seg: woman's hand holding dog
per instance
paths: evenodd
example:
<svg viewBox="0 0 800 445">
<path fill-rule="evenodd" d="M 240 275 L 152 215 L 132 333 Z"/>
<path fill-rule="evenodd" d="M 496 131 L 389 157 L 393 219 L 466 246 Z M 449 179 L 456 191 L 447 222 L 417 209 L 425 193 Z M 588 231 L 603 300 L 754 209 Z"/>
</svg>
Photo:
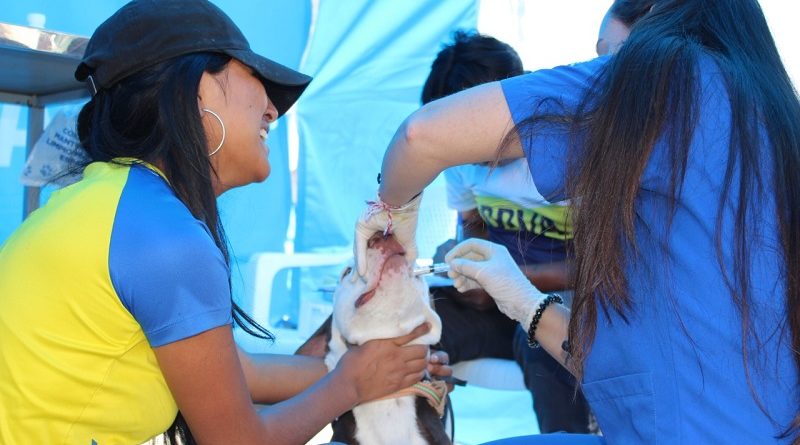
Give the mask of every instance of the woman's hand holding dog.
<svg viewBox="0 0 800 445">
<path fill-rule="evenodd" d="M 379 398 L 413 385 L 421 380 L 428 365 L 428 345 L 406 345 L 411 341 L 427 333 L 431 327 L 424 323 L 405 336 L 389 339 L 371 340 L 362 345 L 352 347 L 342 358 L 333 372 L 349 390 L 355 405 Z"/>
</svg>

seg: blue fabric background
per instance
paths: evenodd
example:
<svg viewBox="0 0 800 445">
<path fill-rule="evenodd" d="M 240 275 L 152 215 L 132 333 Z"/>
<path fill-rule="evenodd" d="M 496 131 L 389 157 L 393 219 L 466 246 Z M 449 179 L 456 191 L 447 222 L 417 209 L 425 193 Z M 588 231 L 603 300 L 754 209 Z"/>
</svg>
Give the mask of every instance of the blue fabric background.
<svg viewBox="0 0 800 445">
<path fill-rule="evenodd" d="M 320 3 L 319 19 L 303 70 L 316 77 L 297 106 L 300 138 L 298 224 L 296 244 L 298 252 L 333 246 L 347 246 L 352 242 L 354 222 L 364 207 L 365 200 L 374 198 L 377 187 L 376 179 L 385 149 L 395 131 L 405 118 L 420 105 L 421 89 L 434 57 L 456 28 L 476 28 L 478 2 L 461 0 L 420 0 L 412 2 L 350 0 L 346 2 L 324 1 Z"/>
<path fill-rule="evenodd" d="M 229 192 L 221 198 L 221 212 L 234 255 L 243 258 L 256 251 L 271 250 L 282 250 L 289 218 L 290 200 L 290 186 L 284 121 L 270 135 L 272 173 L 268 181 Z M 215 2 L 237 23 L 249 40 L 254 50 L 290 67 L 297 68 L 306 41 L 311 11 L 310 1 L 285 2 L 276 0 L 226 0 Z M 18 179 L 24 163 L 27 115 L 26 108 L 9 105 L 0 105 L 0 244 L 20 224 L 22 215 L 22 187 Z M 118 0 L 57 1 L 53 0 L 5 1 L 0 11 L 0 22 L 26 25 L 26 15 L 31 12 L 44 13 L 47 18 L 45 28 L 89 37 L 98 25 L 126 2 Z M 57 107 L 49 107 L 46 113 L 48 117 L 54 115 Z"/>
<path fill-rule="evenodd" d="M 297 121 L 300 135 L 296 251 L 305 251 L 328 247 L 345 247 L 352 242 L 352 226 L 366 199 L 374 197 L 376 177 L 386 145 L 404 118 L 419 106 L 420 90 L 434 56 L 456 28 L 475 28 L 477 21 L 477 0 L 422 0 L 411 2 L 356 0 L 340 1 L 320 0 L 314 35 L 303 67 L 299 66 L 307 42 L 312 12 L 311 1 L 245 0 L 213 0 L 241 27 L 255 51 L 316 77 L 297 107 Z M 227 192 L 221 199 L 221 211 L 234 256 L 243 259 L 258 251 L 282 251 L 289 223 L 291 191 L 287 146 L 287 119 L 281 119 L 270 135 L 272 173 L 268 181 Z M 18 178 L 24 164 L 27 112 L 23 107 L 0 104 L 0 244 L 21 223 L 23 190 Z M 47 29 L 87 36 L 106 18 L 126 2 L 119 0 L 92 0 L 80 1 L 31 0 L 6 2 L 0 10 L 0 21 L 25 25 L 28 12 L 45 13 Z M 46 110 L 48 120 L 58 108 L 54 106 Z M 428 194 L 434 201 L 435 191 Z"/>
</svg>

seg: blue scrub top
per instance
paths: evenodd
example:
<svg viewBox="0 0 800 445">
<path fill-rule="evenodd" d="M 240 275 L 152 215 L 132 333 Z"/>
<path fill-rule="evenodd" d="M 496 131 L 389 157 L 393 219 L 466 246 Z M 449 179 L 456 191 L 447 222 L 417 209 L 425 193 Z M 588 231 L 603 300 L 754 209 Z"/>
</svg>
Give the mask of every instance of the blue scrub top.
<svg viewBox="0 0 800 445">
<path fill-rule="evenodd" d="M 642 176 L 640 195 L 636 203 L 636 234 L 640 255 L 628 263 L 627 274 L 633 306 L 627 322 L 613 311 L 607 316 L 599 312 L 596 338 L 585 366 L 583 391 L 609 444 L 697 443 L 702 444 L 746 444 L 791 443 L 777 438 L 790 423 L 799 408 L 798 377 L 790 351 L 790 330 L 786 322 L 785 285 L 774 198 L 766 192 L 758 195 L 757 204 L 752 205 L 748 237 L 751 242 L 751 317 L 761 345 L 750 336 L 748 366 L 743 362 L 741 318 L 724 281 L 724 272 L 733 277 L 734 211 L 738 196 L 738 181 L 734 181 L 723 216 L 721 239 L 726 251 L 722 267 L 716 253 L 717 214 L 727 161 L 731 110 L 722 75 L 710 56 L 698 60 L 699 119 L 691 145 L 683 186 L 679 193 L 671 231 L 665 227 L 669 210 L 669 146 L 663 141 L 658 141 Z M 535 105 L 548 98 L 538 110 L 556 112 L 555 102 L 571 111 L 609 58 L 605 57 L 578 64 L 540 71 L 503 81 L 502 88 L 516 124 L 531 116 Z M 550 201 L 571 198 L 564 193 L 569 136 L 564 129 L 546 125 L 521 141 L 537 188 Z M 771 156 L 765 143 L 761 172 L 766 185 L 772 184 Z"/>
</svg>

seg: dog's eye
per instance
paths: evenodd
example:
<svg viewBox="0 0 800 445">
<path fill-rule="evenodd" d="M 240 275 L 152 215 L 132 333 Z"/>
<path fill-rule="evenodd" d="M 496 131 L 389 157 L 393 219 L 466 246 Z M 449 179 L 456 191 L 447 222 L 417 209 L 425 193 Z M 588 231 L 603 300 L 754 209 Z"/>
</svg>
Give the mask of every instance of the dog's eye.
<svg viewBox="0 0 800 445">
<path fill-rule="evenodd" d="M 352 267 L 349 266 L 345 268 L 340 277 L 340 280 L 338 281 L 341 281 L 352 272 Z"/>
</svg>

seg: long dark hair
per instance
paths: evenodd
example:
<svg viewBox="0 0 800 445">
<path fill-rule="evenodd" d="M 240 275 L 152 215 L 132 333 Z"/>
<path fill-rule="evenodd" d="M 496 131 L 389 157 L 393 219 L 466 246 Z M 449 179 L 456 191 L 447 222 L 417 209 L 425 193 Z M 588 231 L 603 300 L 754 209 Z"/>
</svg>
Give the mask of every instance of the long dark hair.
<svg viewBox="0 0 800 445">
<path fill-rule="evenodd" d="M 759 341 L 750 319 L 751 291 L 748 229 L 754 201 L 760 192 L 774 194 L 786 286 L 786 305 L 796 369 L 800 370 L 800 187 L 795 178 L 800 168 L 800 106 L 758 3 L 754 0 L 688 1 L 684 0 L 618 1 L 611 7 L 633 25 L 627 41 L 605 66 L 574 111 L 554 114 L 539 114 L 517 126 L 517 134 L 524 138 L 543 124 L 561 123 L 570 127 L 573 137 L 566 194 L 572 196 L 575 237 L 574 299 L 569 329 L 572 367 L 580 377 L 595 335 L 599 310 L 616 312 L 625 319 L 632 306 L 626 273 L 626 251 L 636 253 L 635 227 L 637 198 L 642 175 L 656 141 L 662 139 L 669 145 L 671 200 L 671 216 L 676 208 L 699 110 L 697 72 L 699 59 L 706 54 L 716 62 L 725 80 L 731 108 L 731 132 L 723 188 L 717 212 L 716 248 L 718 260 L 722 266 L 724 251 L 721 239 L 724 204 L 728 197 L 736 197 L 732 276 L 724 277 L 741 319 L 743 361 L 748 370 L 748 339 Z M 800 414 L 782 434 L 800 445 Z M 772 161 L 773 183 L 763 184 L 761 164 Z M 764 129 L 770 145 L 765 147 L 758 131 Z"/>
<path fill-rule="evenodd" d="M 80 112 L 78 119 L 78 135 L 91 161 L 118 162 L 115 158 L 131 158 L 159 165 L 177 196 L 195 217 L 206 224 L 215 243 L 222 253 L 228 265 L 230 261 L 225 234 L 219 216 L 216 199 L 211 180 L 216 174 L 208 158 L 209 149 L 197 107 L 197 95 L 201 76 L 205 72 L 213 74 L 221 72 L 231 60 L 229 56 L 213 53 L 196 53 L 177 57 L 145 69 L 118 82 L 108 89 L 98 91 Z M 273 335 L 244 312 L 232 299 L 232 315 L 235 323 L 249 334 L 273 341 Z M 170 431 L 186 438 L 188 429 L 180 414 Z"/>
<path fill-rule="evenodd" d="M 646 15 L 649 12 L 656 2 L 656 0 L 617 0 L 612 5 L 610 9 L 612 16 L 620 21 L 630 28 L 640 19 Z"/>
</svg>

